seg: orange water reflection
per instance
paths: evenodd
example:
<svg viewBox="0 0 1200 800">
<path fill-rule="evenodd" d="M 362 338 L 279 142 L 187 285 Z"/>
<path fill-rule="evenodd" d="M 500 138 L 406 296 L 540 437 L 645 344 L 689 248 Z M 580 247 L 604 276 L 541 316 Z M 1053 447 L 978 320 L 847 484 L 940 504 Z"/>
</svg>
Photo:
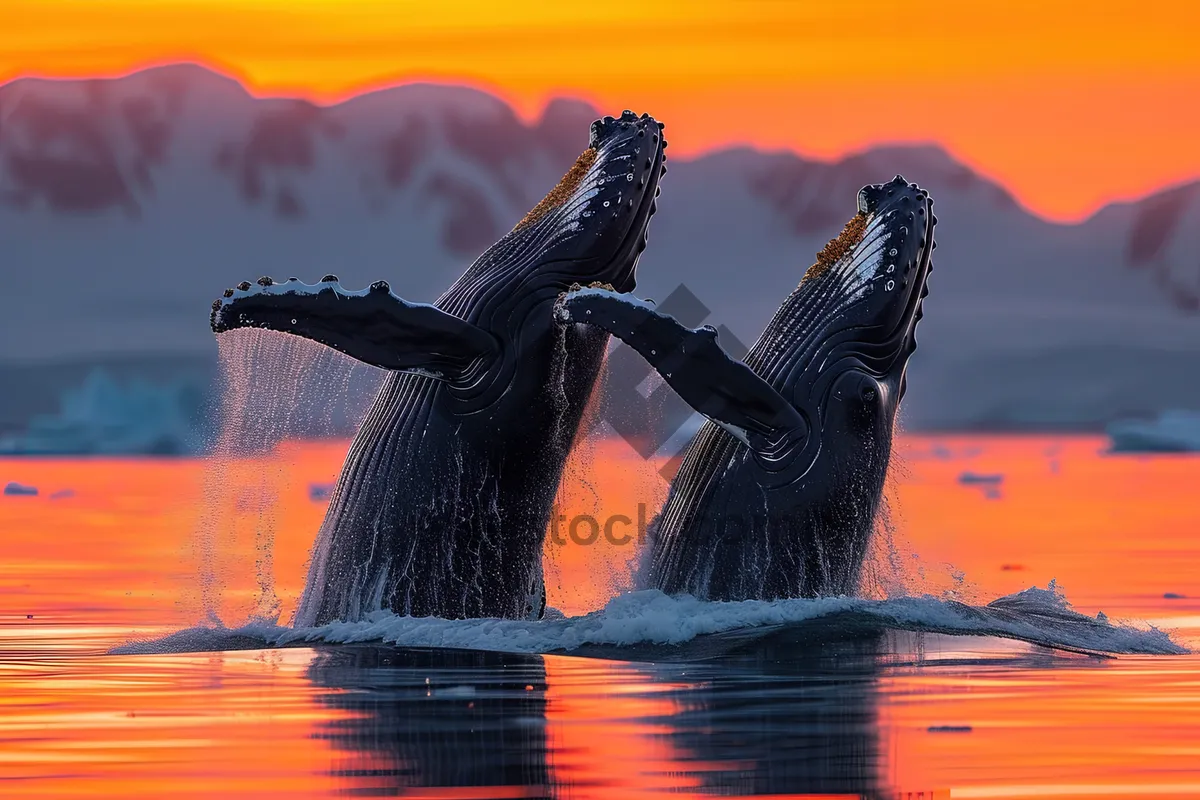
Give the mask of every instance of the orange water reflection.
<svg viewBox="0 0 1200 800">
<path fill-rule="evenodd" d="M 275 537 L 266 583 L 286 620 L 299 596 L 309 544 L 325 507 L 308 490 L 336 476 L 345 443 L 287 444 L 275 457 L 214 465 L 194 460 L 0 459 L 0 480 L 36 485 L 37 497 L 0 497 L 0 794 L 6 797 L 310 797 L 387 792 L 420 783 L 384 746 L 395 733 L 341 695 L 358 697 L 366 688 L 316 680 L 312 650 L 147 657 L 93 656 L 137 630 L 148 635 L 203 619 L 206 594 L 196 580 L 208 568 L 221 579 L 207 595 L 221 619 L 234 623 L 263 608 L 262 529 Z M 1124 658 L 1113 662 L 1021 656 L 1021 663 L 882 665 L 829 694 L 813 738 L 793 738 L 813 717 L 792 689 L 759 711 L 780 714 L 777 748 L 708 738 L 747 704 L 726 705 L 722 687 L 740 680 L 565 657 L 536 659 L 541 677 L 530 681 L 533 706 L 520 706 L 539 734 L 540 777 L 472 789 L 426 788 L 411 796 L 565 796 L 629 798 L 664 792 L 750 794 L 772 783 L 762 777 L 799 753 L 829 745 L 827 723 L 862 740 L 864 779 L 884 791 L 950 791 L 957 797 L 1200 796 L 1200 658 Z M 1200 476 L 1200 459 L 1186 456 L 1146 458 L 1102 456 L 1103 441 L 1086 437 L 905 437 L 893 486 L 899 571 L 912 590 L 954 591 L 978 602 L 1056 578 L 1077 608 L 1179 628 L 1179 638 L 1194 642 L 1200 622 L 1200 582 L 1194 539 L 1200 508 L 1190 495 Z M 601 440 L 576 453 L 560 498 L 563 515 L 636 516 L 637 503 L 660 504 L 666 484 L 623 443 Z M 596 608 L 625 583 L 638 548 L 547 544 L 550 603 L 570 613 Z M 458 747 L 470 746 L 478 699 L 451 694 L 424 714 L 469 722 Z M 195 531 L 216 525 L 218 562 L 205 567 Z M 932 662 L 946 646 L 997 649 L 995 643 L 930 640 Z M 998 485 L 963 485 L 963 472 L 1004 476 Z"/>
<path fill-rule="evenodd" d="M 908 591 L 952 590 L 981 601 L 1056 579 L 1080 610 L 1156 621 L 1168 627 L 1200 628 L 1200 571 L 1194 566 L 1194 533 L 1200 526 L 1200 504 L 1188 501 L 1200 474 L 1200 458 L 1189 456 L 1103 456 L 1104 441 L 1093 437 L 907 437 L 900 440 L 893 480 L 895 543 Z M 0 459 L 0 478 L 40 487 L 38 497 L 5 497 L 0 504 L 0 527 L 5 533 L 0 571 L 0 615 L 148 626 L 183 624 L 199 619 L 204 609 L 197 575 L 204 571 L 196 530 L 214 532 L 220 617 L 230 622 L 245 618 L 260 606 L 258 531 L 271 531 L 270 587 L 280 598 L 282 619 L 289 619 L 302 585 L 309 549 L 325 505 L 309 498 L 310 487 L 335 479 L 346 443 L 286 444 L 272 457 L 214 462 L 166 459 Z M 558 502 L 562 518 L 586 513 L 602 521 L 616 514 L 636 520 L 640 503 L 651 517 L 664 498 L 666 485 L 655 469 L 621 441 L 599 440 L 575 452 Z M 549 603 L 570 614 L 596 609 L 625 584 L 637 554 L 636 541 L 620 548 L 604 541 L 581 547 L 564 534 L 565 546 L 547 540 Z M 1003 476 L 991 499 L 985 486 L 959 484 L 963 472 Z M 50 499 L 53 493 L 69 489 L 72 496 Z"/>
<path fill-rule="evenodd" d="M 70 797 L 91 796 L 133 798 L 184 797 L 281 797 L 320 796 L 334 792 L 336 780 L 326 776 L 331 757 L 324 743 L 310 737 L 316 722 L 333 716 L 313 700 L 319 690 L 301 677 L 311 655 L 301 650 L 128 658 L 116 662 L 110 657 L 0 661 L 0 779 L 5 797 Z"/>
</svg>

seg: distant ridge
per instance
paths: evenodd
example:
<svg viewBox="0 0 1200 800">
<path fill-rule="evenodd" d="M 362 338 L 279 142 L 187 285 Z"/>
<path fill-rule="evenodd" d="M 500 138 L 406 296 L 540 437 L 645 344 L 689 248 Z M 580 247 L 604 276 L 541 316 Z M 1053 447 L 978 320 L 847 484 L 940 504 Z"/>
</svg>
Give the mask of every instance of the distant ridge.
<svg viewBox="0 0 1200 800">
<path fill-rule="evenodd" d="M 199 63 L 181 62 L 137 69 L 121 75 L 81 78 L 21 77 L 0 83 L 0 96 L 6 91 L 17 93 L 31 91 L 41 96 L 66 95 L 83 86 L 88 93 L 104 94 L 102 86 L 123 84 L 131 86 L 140 83 L 166 94 L 176 95 L 188 92 L 198 92 L 208 101 L 223 99 L 230 104 L 244 100 L 265 104 L 286 104 L 313 109 L 315 115 L 344 107 L 355 107 L 356 111 L 385 111 L 395 104 L 398 94 L 405 95 L 403 104 L 428 104 L 435 109 L 461 109 L 474 107 L 473 111 L 483 113 L 502 106 L 517 119 L 505 102 L 484 90 L 459 84 L 414 82 L 366 89 L 333 103 L 321 103 L 305 98 L 276 94 L 260 96 L 254 94 L 236 78 Z M 928 148 L 937 152 L 944 161 L 955 161 L 938 144 L 921 145 L 878 145 L 835 159 L 814 159 L 783 151 L 761 151 L 743 146 L 730 147 L 716 152 L 746 149 L 755 152 L 797 159 L 803 163 L 832 165 L 852 162 L 867 153 L 879 151 Z M 542 121 L 561 122 L 564 109 L 570 109 L 569 115 L 596 116 L 600 114 L 590 103 L 559 96 L 550 100 L 542 113 Z M 1200 185 L 1200 179 L 1191 179 L 1151 192 L 1140 200 L 1112 202 L 1087 218 L 1094 218 L 1109 207 L 1135 204 L 1175 189 L 1184 189 Z M 967 180 L 985 180 L 968 167 L 956 162 Z M 1016 203 L 1008 189 L 996 184 L 999 190 Z M 713 154 L 708 153 L 689 160 L 700 160 Z M 1056 223 L 1066 225 L 1083 224 L 1087 220 L 1077 223 Z M 139 113 L 131 109 L 127 112 L 135 116 Z"/>
</svg>

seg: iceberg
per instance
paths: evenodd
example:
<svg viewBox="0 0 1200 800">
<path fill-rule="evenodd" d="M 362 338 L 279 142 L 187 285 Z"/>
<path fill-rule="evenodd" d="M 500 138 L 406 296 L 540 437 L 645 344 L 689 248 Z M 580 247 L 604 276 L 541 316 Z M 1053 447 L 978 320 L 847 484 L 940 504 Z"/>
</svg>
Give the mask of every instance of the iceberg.
<svg viewBox="0 0 1200 800">
<path fill-rule="evenodd" d="M 199 452 L 202 441 L 194 423 L 202 403 L 193 386 L 184 383 L 160 385 L 136 379 L 123 384 L 116 382 L 105 370 L 98 368 L 89 373 L 80 387 L 63 392 L 59 413 L 40 415 L 31 419 L 24 432 L 0 438 L 0 454 L 13 455 L 183 455 Z"/>
<path fill-rule="evenodd" d="M 1171 410 L 1164 412 L 1154 419 L 1146 420 L 1126 420 L 1114 421 L 1107 426 L 1107 433 L 1110 439 L 1110 453 L 1145 453 L 1200 452 L 1200 411 Z"/>
</svg>

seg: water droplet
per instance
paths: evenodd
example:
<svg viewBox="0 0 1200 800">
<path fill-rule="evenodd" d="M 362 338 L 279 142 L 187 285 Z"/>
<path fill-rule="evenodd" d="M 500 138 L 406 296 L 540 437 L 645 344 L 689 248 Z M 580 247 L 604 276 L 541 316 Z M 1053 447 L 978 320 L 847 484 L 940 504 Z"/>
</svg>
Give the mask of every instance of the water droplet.
<svg viewBox="0 0 1200 800">
<path fill-rule="evenodd" d="M 628 173 L 626 177 L 628 182 L 632 182 L 634 179 L 634 174 L 632 173 Z"/>
<path fill-rule="evenodd" d="M 603 207 L 607 208 L 608 207 L 610 206 L 610 201 L 607 201 L 607 200 L 603 202 Z"/>
<path fill-rule="evenodd" d="M 898 250 L 895 248 L 891 248 L 889 251 L 889 255 L 893 256 L 897 256 Z"/>
<path fill-rule="evenodd" d="M 297 320 L 293 318 L 290 323 L 294 325 L 297 324 Z"/>
<path fill-rule="evenodd" d="M 895 281 L 889 279 L 886 284 L 884 288 L 888 291 L 894 290 L 895 286 Z"/>
</svg>

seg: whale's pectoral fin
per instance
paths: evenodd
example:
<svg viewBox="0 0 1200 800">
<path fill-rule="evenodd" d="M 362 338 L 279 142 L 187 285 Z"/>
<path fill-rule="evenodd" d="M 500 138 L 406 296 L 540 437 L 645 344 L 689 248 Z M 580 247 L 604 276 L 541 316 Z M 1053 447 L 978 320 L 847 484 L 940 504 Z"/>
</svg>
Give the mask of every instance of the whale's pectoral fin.
<svg viewBox="0 0 1200 800">
<path fill-rule="evenodd" d="M 563 294 L 555 305 L 555 319 L 561 323 L 586 323 L 609 331 L 639 352 L 689 405 L 757 451 L 767 442 L 778 442 L 782 436 L 806 436 L 808 427 L 802 415 L 777 391 L 742 362 L 729 356 L 718 343 L 716 330 L 708 326 L 690 330 L 671 316 L 657 312 L 650 303 L 601 288 L 582 288 Z"/>
<path fill-rule="evenodd" d="M 328 276 L 319 284 L 307 285 L 294 278 L 278 284 L 265 277 L 255 285 L 243 283 L 214 302 L 210 323 L 215 334 L 238 328 L 265 328 L 311 339 L 368 364 L 390 370 L 415 372 L 451 381 L 461 378 L 476 366 L 493 358 L 499 349 L 492 334 L 435 306 L 410 303 L 392 294 L 386 282 L 379 281 L 366 290 L 353 292 L 342 289 L 334 276 Z"/>
</svg>

